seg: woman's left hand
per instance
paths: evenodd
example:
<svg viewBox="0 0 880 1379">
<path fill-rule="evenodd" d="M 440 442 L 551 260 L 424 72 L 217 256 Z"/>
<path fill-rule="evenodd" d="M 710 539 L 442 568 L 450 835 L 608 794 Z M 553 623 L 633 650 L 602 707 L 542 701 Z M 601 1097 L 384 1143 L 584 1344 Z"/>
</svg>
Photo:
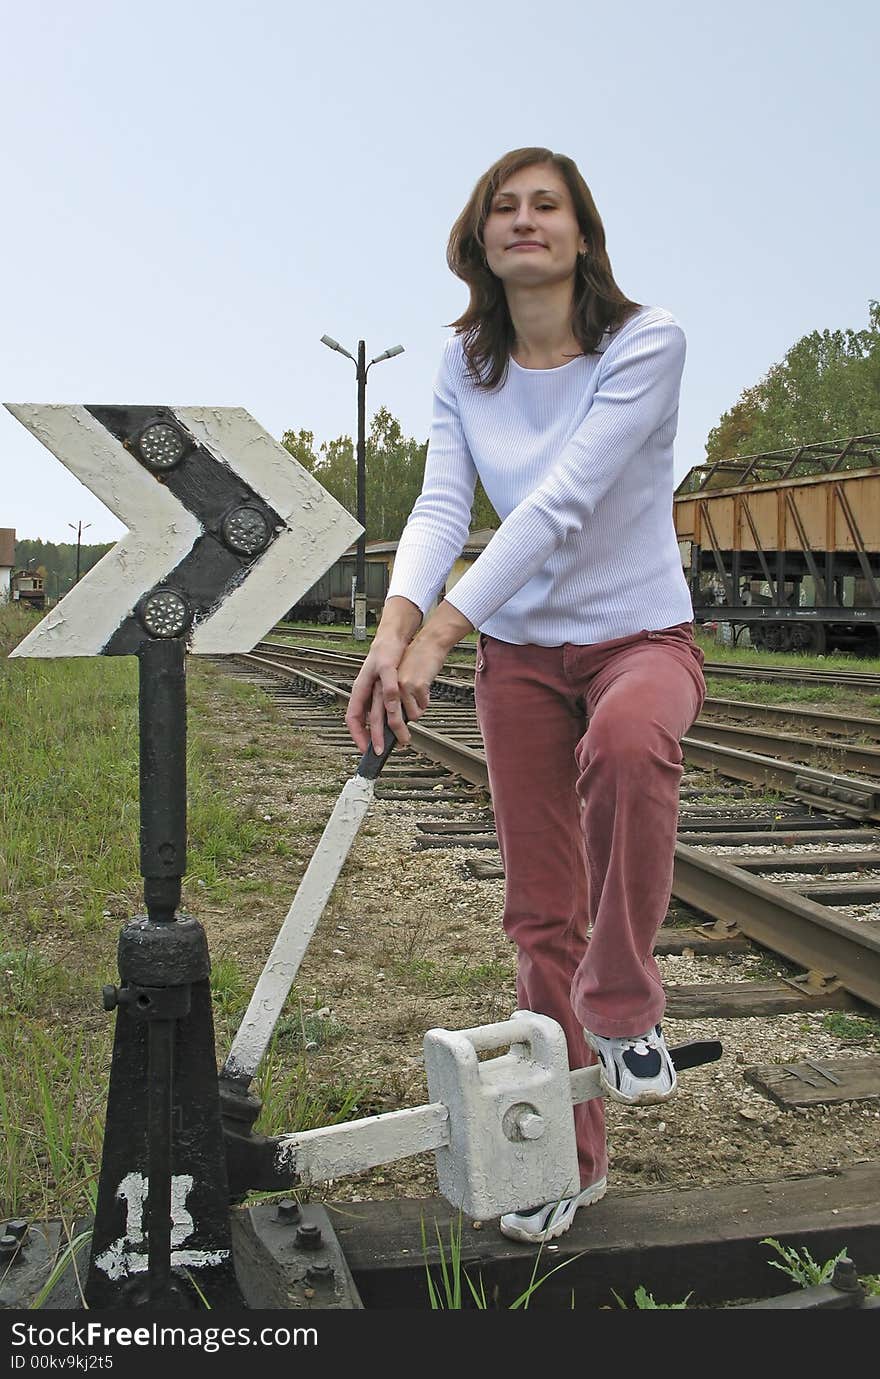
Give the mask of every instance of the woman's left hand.
<svg viewBox="0 0 880 1379">
<path fill-rule="evenodd" d="M 430 687 L 439 674 L 452 647 L 474 627 L 466 618 L 444 600 L 426 621 L 422 629 L 412 640 L 398 666 L 398 682 L 402 705 L 410 722 L 418 720 L 428 708 L 430 697 Z"/>
<path fill-rule="evenodd" d="M 417 721 L 428 708 L 430 698 L 430 687 L 442 669 L 446 658 L 446 651 L 426 638 L 417 636 L 409 645 L 398 667 L 398 681 L 402 705 L 410 721 Z"/>
</svg>

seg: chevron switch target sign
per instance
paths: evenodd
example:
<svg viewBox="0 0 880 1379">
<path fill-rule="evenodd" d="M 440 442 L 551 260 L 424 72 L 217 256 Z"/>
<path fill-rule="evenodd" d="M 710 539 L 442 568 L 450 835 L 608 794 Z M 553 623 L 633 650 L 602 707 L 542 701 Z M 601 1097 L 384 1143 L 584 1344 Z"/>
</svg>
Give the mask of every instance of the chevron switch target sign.
<svg viewBox="0 0 880 1379">
<path fill-rule="evenodd" d="M 16 648 L 11 656 L 56 657 L 136 654 L 147 640 L 182 637 L 192 654 L 222 654 L 249 651 L 360 535 L 363 527 L 246 411 L 240 408 L 6 404 L 8 410 L 128 527 L 127 533 Z"/>
</svg>

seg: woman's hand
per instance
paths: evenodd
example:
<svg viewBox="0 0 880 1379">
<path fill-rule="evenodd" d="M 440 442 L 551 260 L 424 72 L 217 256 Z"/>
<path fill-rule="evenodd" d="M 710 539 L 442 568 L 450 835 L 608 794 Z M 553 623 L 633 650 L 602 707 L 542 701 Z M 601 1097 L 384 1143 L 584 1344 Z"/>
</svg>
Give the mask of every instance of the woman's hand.
<svg viewBox="0 0 880 1379">
<path fill-rule="evenodd" d="M 417 721 L 429 706 L 431 685 L 441 671 L 449 652 L 463 636 L 473 630 L 472 624 L 450 604 L 444 600 L 428 618 L 422 630 L 409 645 L 398 667 L 398 682 L 402 705 L 409 720 Z"/>
<path fill-rule="evenodd" d="M 408 745 L 411 739 L 405 719 L 417 721 L 428 707 L 430 687 L 442 668 L 449 650 L 472 629 L 472 624 L 445 600 L 435 609 L 418 636 L 412 637 L 421 619 L 421 611 L 405 598 L 393 597 L 386 601 L 385 610 L 371 648 L 354 682 L 345 719 L 348 730 L 360 751 L 366 751 L 371 742 L 378 755 L 384 750 L 384 733 L 386 720 L 400 745 Z"/>
<path fill-rule="evenodd" d="M 421 610 L 409 600 L 397 595 L 386 600 L 381 621 L 363 665 L 354 681 L 345 719 L 349 733 L 361 752 L 366 752 L 371 742 L 378 755 L 384 751 L 385 719 L 401 745 L 407 745 L 410 739 L 401 710 L 398 682 L 398 667 L 422 617 Z"/>
<path fill-rule="evenodd" d="M 372 740 L 373 749 L 380 755 L 384 749 L 385 719 L 401 745 L 408 745 L 410 738 L 401 710 L 401 698 L 398 683 L 398 667 L 407 649 L 408 640 L 403 636 L 386 634 L 381 639 L 378 630 L 373 644 L 353 684 L 345 719 L 349 733 L 361 752 L 366 752 Z"/>
</svg>

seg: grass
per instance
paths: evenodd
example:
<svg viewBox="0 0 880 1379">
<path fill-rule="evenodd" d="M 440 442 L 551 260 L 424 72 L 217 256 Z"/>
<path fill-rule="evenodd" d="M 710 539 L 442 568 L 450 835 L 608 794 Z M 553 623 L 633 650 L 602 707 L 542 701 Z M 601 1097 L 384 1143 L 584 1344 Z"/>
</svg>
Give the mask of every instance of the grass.
<svg viewBox="0 0 880 1379">
<path fill-rule="evenodd" d="M 710 674 L 706 678 L 708 697 L 719 698 L 756 703 L 769 706 L 788 706 L 845 707 L 853 711 L 853 693 L 850 687 L 839 687 L 823 685 L 801 686 L 761 682 L 736 683 Z"/>
<path fill-rule="evenodd" d="M 443 966 L 428 958 L 414 957 L 394 962 L 393 967 L 394 974 L 404 980 L 409 980 L 418 990 L 430 990 L 434 995 L 473 990 L 495 991 L 500 984 L 510 981 L 511 969 L 510 963 L 499 960 L 488 961 L 472 966 L 461 964 L 453 966 Z"/>
<path fill-rule="evenodd" d="M 841 651 L 823 655 L 811 653 L 765 651 L 750 647 L 730 647 L 717 642 L 712 636 L 697 628 L 695 632 L 695 639 L 708 660 L 721 664 L 753 666 L 757 669 L 774 666 L 797 670 L 830 670 L 857 671 L 873 674 L 880 674 L 880 657 L 859 657 Z"/>
<path fill-rule="evenodd" d="M 426 1285 L 431 1310 L 464 1310 L 467 1298 L 476 1310 L 494 1310 L 500 1305 L 496 1293 L 488 1299 L 481 1275 L 475 1284 L 463 1265 L 461 1248 L 462 1216 L 460 1211 L 457 1218 L 450 1225 L 448 1258 L 440 1227 L 434 1222 L 439 1256 L 436 1278 L 432 1273 L 428 1260 L 428 1242 L 424 1217 L 421 1218 L 422 1251 L 425 1259 Z M 536 1290 L 553 1274 L 581 1256 L 573 1256 L 564 1260 L 539 1277 L 538 1272 L 543 1246 L 543 1241 L 536 1254 L 531 1276 L 527 1287 L 507 1306 L 506 1310 L 526 1310 Z M 574 1294 L 570 1304 L 574 1308 Z"/>
<path fill-rule="evenodd" d="M 880 1017 L 854 1015 L 843 1012 L 832 1011 L 825 1014 L 822 1020 L 822 1028 L 839 1040 L 856 1044 L 868 1044 L 876 1041 L 880 1042 Z"/>
</svg>

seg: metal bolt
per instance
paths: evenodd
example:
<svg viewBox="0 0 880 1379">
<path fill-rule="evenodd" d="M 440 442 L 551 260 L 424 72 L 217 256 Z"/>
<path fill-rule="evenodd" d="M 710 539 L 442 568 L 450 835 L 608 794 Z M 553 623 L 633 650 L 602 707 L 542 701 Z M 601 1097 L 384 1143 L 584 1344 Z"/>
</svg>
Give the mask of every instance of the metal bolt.
<svg viewBox="0 0 880 1379">
<path fill-rule="evenodd" d="M 318 1263 L 310 1265 L 306 1271 L 306 1280 L 310 1283 L 326 1284 L 332 1281 L 334 1277 L 334 1273 L 333 1266 L 328 1263 Z"/>
<path fill-rule="evenodd" d="M 509 1107 L 502 1118 L 502 1129 L 506 1138 L 513 1142 L 532 1141 L 539 1139 L 545 1132 L 547 1123 L 532 1104 L 520 1102 Z"/>
<path fill-rule="evenodd" d="M 545 1130 L 545 1121 L 541 1116 L 527 1111 L 517 1118 L 517 1126 L 521 1137 L 525 1140 L 535 1140 L 541 1137 Z"/>
<path fill-rule="evenodd" d="M 6 1233 L 0 1237 L 0 1259 L 6 1260 L 11 1263 L 15 1262 L 20 1253 L 20 1243 L 16 1236 L 10 1233 Z"/>
<path fill-rule="evenodd" d="M 276 1219 L 285 1224 L 292 1224 L 300 1220 L 301 1214 L 301 1209 L 298 1203 L 292 1199 L 283 1199 L 278 1203 Z"/>
<path fill-rule="evenodd" d="M 844 1256 L 836 1263 L 831 1281 L 832 1285 L 840 1291 L 853 1292 L 863 1291 L 854 1262 L 848 1257 Z"/>
<path fill-rule="evenodd" d="M 315 1250 L 321 1247 L 322 1241 L 322 1234 L 321 1229 L 318 1225 L 312 1224 L 298 1226 L 296 1237 L 296 1244 L 301 1248 Z"/>
<path fill-rule="evenodd" d="M 104 1011 L 112 1011 L 118 1005 L 118 993 L 116 985 L 104 985 L 102 988 L 102 1000 Z"/>
<path fill-rule="evenodd" d="M 24 1241 L 28 1231 L 28 1224 L 27 1220 L 21 1219 L 17 1219 L 6 1222 L 6 1233 L 13 1235 L 19 1241 Z"/>
</svg>

